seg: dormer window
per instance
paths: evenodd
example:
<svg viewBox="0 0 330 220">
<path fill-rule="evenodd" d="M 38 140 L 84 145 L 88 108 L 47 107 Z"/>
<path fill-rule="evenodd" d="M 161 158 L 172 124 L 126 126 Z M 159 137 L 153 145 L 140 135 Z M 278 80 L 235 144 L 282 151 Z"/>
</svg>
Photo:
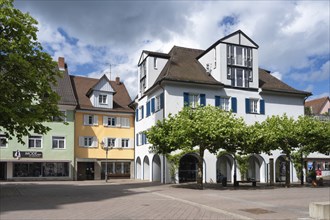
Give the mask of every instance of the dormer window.
<svg viewBox="0 0 330 220">
<path fill-rule="evenodd" d="M 252 49 L 250 48 L 239 46 L 231 45 L 227 45 L 227 64 L 230 65 L 241 66 L 249 68 L 252 68 Z"/>
<path fill-rule="evenodd" d="M 107 95 L 101 94 L 99 96 L 99 104 L 106 105 L 107 103 Z"/>
</svg>

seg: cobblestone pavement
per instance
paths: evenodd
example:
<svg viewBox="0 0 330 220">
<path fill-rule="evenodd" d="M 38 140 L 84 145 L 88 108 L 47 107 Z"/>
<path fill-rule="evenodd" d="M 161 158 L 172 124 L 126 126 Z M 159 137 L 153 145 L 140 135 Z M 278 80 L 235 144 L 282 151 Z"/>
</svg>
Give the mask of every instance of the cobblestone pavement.
<svg viewBox="0 0 330 220">
<path fill-rule="evenodd" d="M 320 188 L 302 187 L 285 188 L 281 187 L 260 187 L 244 186 L 237 188 L 231 186 L 225 187 L 208 187 L 203 190 L 194 189 L 193 185 L 165 185 L 133 180 L 112 180 L 107 183 L 102 181 L 34 182 L 0 182 L 0 220 L 13 219 L 116 219 L 297 219 L 304 220 L 309 219 L 308 207 L 311 201 L 330 201 L 330 187 L 325 187 Z"/>
</svg>

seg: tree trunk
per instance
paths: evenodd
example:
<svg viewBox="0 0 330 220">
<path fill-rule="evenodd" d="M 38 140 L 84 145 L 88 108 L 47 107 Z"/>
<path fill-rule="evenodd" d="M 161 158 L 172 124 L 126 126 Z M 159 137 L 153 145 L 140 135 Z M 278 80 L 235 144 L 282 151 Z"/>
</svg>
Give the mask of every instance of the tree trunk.
<svg viewBox="0 0 330 220">
<path fill-rule="evenodd" d="M 286 187 L 290 187 L 290 155 L 288 154 L 286 154 L 285 160 L 286 164 L 285 162 L 286 166 Z"/>
<path fill-rule="evenodd" d="M 197 178 L 197 184 L 201 187 L 199 188 L 203 189 L 203 161 L 204 153 L 204 149 L 200 148 L 199 156 L 200 156 L 198 160 Z"/>
</svg>

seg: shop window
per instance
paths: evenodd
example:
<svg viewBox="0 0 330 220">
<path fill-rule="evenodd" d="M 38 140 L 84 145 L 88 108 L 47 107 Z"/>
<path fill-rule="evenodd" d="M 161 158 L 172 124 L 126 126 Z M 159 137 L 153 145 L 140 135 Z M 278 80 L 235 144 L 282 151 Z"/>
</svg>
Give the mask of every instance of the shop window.
<svg viewBox="0 0 330 220">
<path fill-rule="evenodd" d="M 68 177 L 69 175 L 69 163 L 65 162 L 33 162 L 29 163 L 14 163 L 13 176 L 14 177 Z"/>
</svg>

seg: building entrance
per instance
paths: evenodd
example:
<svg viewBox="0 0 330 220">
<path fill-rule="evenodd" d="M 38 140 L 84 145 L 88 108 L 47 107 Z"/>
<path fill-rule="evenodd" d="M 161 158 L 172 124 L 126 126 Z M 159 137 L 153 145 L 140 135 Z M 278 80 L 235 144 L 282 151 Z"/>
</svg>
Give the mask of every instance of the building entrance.
<svg viewBox="0 0 330 220">
<path fill-rule="evenodd" d="M 0 180 L 5 180 L 7 175 L 6 173 L 6 169 L 7 165 L 6 167 L 7 163 L 5 162 L 0 162 Z"/>
<path fill-rule="evenodd" d="M 94 180 L 94 174 L 95 170 L 94 166 L 94 162 L 78 162 L 78 175 L 77 179 L 80 180 Z"/>
</svg>

